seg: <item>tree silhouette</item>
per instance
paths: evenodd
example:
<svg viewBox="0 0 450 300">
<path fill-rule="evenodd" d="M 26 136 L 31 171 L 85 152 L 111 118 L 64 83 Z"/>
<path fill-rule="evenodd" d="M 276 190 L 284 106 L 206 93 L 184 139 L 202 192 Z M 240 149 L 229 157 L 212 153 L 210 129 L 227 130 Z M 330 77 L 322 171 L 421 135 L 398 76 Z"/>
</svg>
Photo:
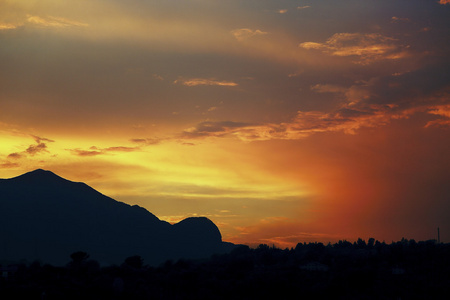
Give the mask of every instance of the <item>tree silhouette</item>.
<svg viewBox="0 0 450 300">
<path fill-rule="evenodd" d="M 141 269 L 143 266 L 143 259 L 142 257 L 138 255 L 134 255 L 134 256 L 129 257 L 125 259 L 125 264 L 133 268 L 137 269 Z"/>
<path fill-rule="evenodd" d="M 81 251 L 78 251 L 71 254 L 70 257 L 72 260 L 70 264 L 72 267 L 79 266 L 83 265 L 87 260 L 89 258 L 89 254 L 88 254 L 85 252 Z"/>
</svg>

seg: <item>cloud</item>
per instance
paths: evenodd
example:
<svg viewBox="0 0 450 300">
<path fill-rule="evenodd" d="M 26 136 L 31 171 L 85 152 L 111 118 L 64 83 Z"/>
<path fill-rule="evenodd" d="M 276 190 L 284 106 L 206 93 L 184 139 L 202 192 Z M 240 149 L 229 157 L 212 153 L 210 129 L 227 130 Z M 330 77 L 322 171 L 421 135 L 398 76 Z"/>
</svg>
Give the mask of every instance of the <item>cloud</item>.
<svg viewBox="0 0 450 300">
<path fill-rule="evenodd" d="M 410 22 L 410 19 L 408 18 L 402 18 L 394 16 L 391 18 L 391 22 L 393 23 L 400 22 Z"/>
<path fill-rule="evenodd" d="M 47 138 L 45 138 L 33 135 L 30 135 L 35 139 L 36 143 L 38 143 L 39 144 L 43 142 L 53 142 L 55 141 Z"/>
<path fill-rule="evenodd" d="M 450 4 L 450 0 L 440 0 L 439 3 L 443 5 L 448 4 Z"/>
<path fill-rule="evenodd" d="M 140 150 L 140 147 L 132 147 L 118 146 L 103 148 L 97 148 L 96 146 L 92 146 L 87 150 L 80 149 L 76 148 L 77 149 L 66 149 L 71 152 L 73 152 L 71 153 L 78 156 L 87 157 L 92 157 L 106 154 L 110 152 L 131 152 L 135 151 Z"/>
<path fill-rule="evenodd" d="M 22 154 L 15 152 L 10 154 L 6 157 L 14 159 L 19 159 L 23 157 L 23 154 Z"/>
<path fill-rule="evenodd" d="M 182 134 L 182 138 L 186 139 L 214 137 L 226 137 L 233 136 L 243 141 L 249 142 L 254 141 L 263 141 L 276 139 L 283 140 L 296 140 L 306 138 L 314 134 L 336 132 L 342 132 L 346 134 L 356 134 L 358 129 L 365 128 L 371 128 L 388 125 L 392 120 L 406 119 L 417 113 L 425 113 L 442 117 L 429 122 L 423 127 L 444 126 L 450 126 L 450 105 L 424 106 L 420 106 L 409 108 L 402 108 L 396 104 L 370 104 L 365 102 L 351 103 L 343 106 L 335 111 L 331 112 L 309 111 L 298 111 L 295 118 L 288 122 L 265 124 L 251 124 L 239 122 L 203 122 L 196 126 L 186 130 Z"/>
<path fill-rule="evenodd" d="M 428 113 L 445 117 L 450 118 L 450 104 L 445 104 L 447 105 L 442 105 L 434 106 L 430 107 L 429 111 Z"/>
<path fill-rule="evenodd" d="M 238 41 L 242 41 L 246 40 L 255 36 L 265 35 L 268 33 L 257 29 L 255 30 L 254 30 L 247 28 L 240 28 L 242 29 L 238 29 L 231 31 L 231 33 Z"/>
<path fill-rule="evenodd" d="M 288 10 L 286 9 L 279 9 L 277 12 L 280 14 L 284 14 L 288 12 Z"/>
<path fill-rule="evenodd" d="M 317 111 L 310 111 L 308 112 L 298 111 L 295 119 L 290 122 L 286 122 L 277 124 L 251 124 L 235 122 L 203 122 L 194 127 L 188 129 L 183 132 L 182 138 L 197 138 L 234 136 L 244 141 L 261 141 L 275 139 L 283 139 L 287 140 L 300 139 L 307 137 L 314 133 L 342 131 L 346 133 L 354 133 L 355 130 L 363 126 L 373 126 L 381 122 L 386 123 L 385 117 L 380 113 L 372 113 L 347 109 L 347 110 L 342 109 L 341 111 L 333 113 L 325 113 Z"/>
<path fill-rule="evenodd" d="M 312 7 L 310 6 L 298 6 L 297 9 L 300 10 L 306 9 Z"/>
<path fill-rule="evenodd" d="M 14 29 L 18 27 L 18 25 L 10 23 L 0 23 L 0 30 L 5 30 Z"/>
<path fill-rule="evenodd" d="M 336 33 L 324 43 L 310 42 L 306 42 L 299 44 L 299 47 L 309 50 L 318 50 L 330 55 L 344 57 L 350 56 L 359 58 L 354 63 L 368 64 L 377 60 L 390 59 L 398 59 L 405 56 L 405 49 L 406 47 L 399 45 L 396 39 L 378 34 L 344 33 Z"/>
<path fill-rule="evenodd" d="M 51 16 L 46 16 L 44 17 L 36 15 L 27 14 L 26 17 L 19 18 L 14 22 L 9 22 L 5 23 L 0 22 L 0 30 L 10 30 L 25 26 L 31 26 L 45 28 L 58 28 L 81 27 L 88 27 L 89 24 L 69 19 L 61 17 Z"/>
<path fill-rule="evenodd" d="M 31 15 L 27 15 L 27 22 L 36 25 L 43 27 L 56 27 L 60 28 L 67 27 L 85 27 L 89 26 L 89 24 L 76 21 L 60 17 L 49 16 L 45 17 Z"/>
<path fill-rule="evenodd" d="M 133 138 L 135 139 L 130 139 L 131 142 L 139 144 L 148 145 L 156 145 L 161 143 L 164 139 L 156 138 Z"/>
<path fill-rule="evenodd" d="M 374 127 L 387 124 L 392 118 L 391 112 L 392 108 L 388 106 L 380 106 L 372 105 L 367 107 L 351 108 L 344 107 L 334 112 L 328 113 L 317 111 L 298 111 L 296 116 L 292 121 L 278 124 L 271 124 L 251 127 L 239 132 L 235 132 L 236 136 L 245 141 L 258 140 L 281 139 L 290 140 L 301 139 L 317 133 L 334 132 L 343 132 L 347 134 L 355 134 L 358 129 L 362 127 Z M 395 118 L 400 118 L 400 115 Z"/>
<path fill-rule="evenodd" d="M 231 87 L 238 86 L 238 83 L 231 81 L 220 81 L 213 78 L 209 79 L 199 78 L 194 78 L 190 79 L 178 79 L 174 81 L 174 84 L 180 84 L 191 87 L 194 86 L 218 86 Z"/>
<path fill-rule="evenodd" d="M 132 152 L 140 149 L 137 147 L 130 147 L 120 146 L 116 146 L 114 147 L 110 147 L 102 149 L 103 151 L 112 152 Z"/>
<path fill-rule="evenodd" d="M 2 163 L 0 165 L 1 168 L 15 168 L 21 166 L 18 163 L 6 162 Z"/>
<path fill-rule="evenodd" d="M 430 107 L 427 112 L 430 114 L 439 116 L 440 118 L 435 120 L 429 121 L 425 126 L 425 128 L 432 127 L 450 127 L 450 104 L 447 104 L 443 105 L 439 105 Z"/>
<path fill-rule="evenodd" d="M 28 154 L 32 155 L 32 156 L 38 153 L 43 152 L 49 152 L 45 149 L 47 149 L 47 147 L 45 143 L 40 143 L 36 145 L 31 145 L 24 151 Z"/>
<path fill-rule="evenodd" d="M 30 136 L 34 139 L 35 143 L 28 146 L 25 150 L 18 152 L 14 152 L 7 155 L 7 159 L 17 161 L 15 162 L 6 162 L 0 165 L 4 168 L 12 168 L 20 166 L 17 162 L 23 159 L 25 159 L 30 156 L 35 157 L 33 156 L 39 155 L 43 153 L 49 153 L 47 144 L 55 141 L 53 140 L 33 135 L 19 133 L 15 133 L 22 136 L 30 137 Z"/>
<path fill-rule="evenodd" d="M 311 90 L 315 91 L 319 93 L 345 93 L 348 89 L 344 87 L 338 85 L 326 84 L 317 84 L 313 86 L 311 86 Z"/>
<path fill-rule="evenodd" d="M 74 149 L 70 149 L 70 151 L 74 154 L 78 156 L 88 157 L 100 155 L 105 154 L 101 151 L 93 150 L 88 150 Z"/>
<path fill-rule="evenodd" d="M 207 121 L 205 122 L 200 122 L 197 126 L 193 127 L 187 129 L 182 133 L 181 138 L 193 138 L 216 137 L 222 137 L 234 133 L 250 126 L 252 126 L 248 123 L 228 121 L 218 122 Z"/>
<path fill-rule="evenodd" d="M 36 145 L 30 145 L 26 150 L 21 153 L 33 156 L 37 154 L 39 154 L 43 152 L 49 152 L 47 149 L 47 143 L 52 142 L 54 142 L 54 140 L 33 135 L 31 135 L 35 141 L 36 143 Z"/>
</svg>

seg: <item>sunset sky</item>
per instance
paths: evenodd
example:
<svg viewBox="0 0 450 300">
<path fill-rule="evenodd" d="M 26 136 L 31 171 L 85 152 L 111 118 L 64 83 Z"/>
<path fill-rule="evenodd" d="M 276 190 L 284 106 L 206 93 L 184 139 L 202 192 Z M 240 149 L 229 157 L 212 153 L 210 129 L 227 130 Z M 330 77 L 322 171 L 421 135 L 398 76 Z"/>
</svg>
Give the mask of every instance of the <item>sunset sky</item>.
<svg viewBox="0 0 450 300">
<path fill-rule="evenodd" d="M 0 0 L 0 178 L 10 178 L 38 168 L 50 170 L 69 180 L 84 182 L 106 195 L 123 202 L 144 207 L 161 219 L 174 223 L 191 216 L 206 216 L 217 224 L 225 241 L 255 245 L 263 243 L 289 248 L 300 242 L 320 241 L 325 243 L 371 237 L 389 242 L 403 238 L 420 240 L 437 239 L 437 227 L 441 227 L 441 241 L 450 242 L 450 0 L 168 0 L 164 1 L 148 0 Z"/>
</svg>

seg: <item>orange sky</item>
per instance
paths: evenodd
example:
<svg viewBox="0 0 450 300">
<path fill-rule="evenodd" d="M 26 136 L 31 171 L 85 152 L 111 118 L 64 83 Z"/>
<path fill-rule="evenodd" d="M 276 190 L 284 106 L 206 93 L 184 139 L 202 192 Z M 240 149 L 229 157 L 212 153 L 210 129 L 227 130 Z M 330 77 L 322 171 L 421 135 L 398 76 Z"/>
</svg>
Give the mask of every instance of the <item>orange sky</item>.
<svg viewBox="0 0 450 300">
<path fill-rule="evenodd" d="M 249 244 L 272 243 L 284 247 L 295 246 L 297 242 L 351 240 L 373 237 L 387 242 L 405 237 L 423 240 L 436 238 L 439 225 L 443 242 L 450 240 L 450 148 L 450 58 L 450 4 L 446 1 L 395 0 L 369 1 L 354 0 L 290 1 L 215 1 L 207 0 L 173 1 L 103 0 L 81 1 L 16 1 L 2 0 L 0 7 L 0 178 L 9 178 L 37 168 L 50 170 L 70 180 L 85 182 L 101 192 L 120 201 L 145 207 L 161 219 L 176 222 L 188 216 L 205 215 L 218 225 L 226 241 Z"/>
</svg>

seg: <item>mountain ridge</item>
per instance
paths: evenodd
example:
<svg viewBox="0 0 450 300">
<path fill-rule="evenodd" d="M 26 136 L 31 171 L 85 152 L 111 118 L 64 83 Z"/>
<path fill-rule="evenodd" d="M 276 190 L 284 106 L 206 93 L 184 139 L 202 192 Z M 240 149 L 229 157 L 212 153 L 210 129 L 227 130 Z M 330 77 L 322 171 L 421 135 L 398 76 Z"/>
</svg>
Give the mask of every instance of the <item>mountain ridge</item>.
<svg viewBox="0 0 450 300">
<path fill-rule="evenodd" d="M 229 251 L 233 244 L 223 242 L 220 231 L 212 221 L 206 218 L 189 218 L 173 225 L 161 220 L 144 208 L 120 202 L 101 193 L 84 183 L 67 180 L 50 171 L 39 169 L 12 178 L 0 180 L 0 210 L 4 216 L 0 220 L 0 235 L 3 239 L 3 246 L 0 250 L 0 259 L 18 260 L 23 259 L 32 260 L 37 259 L 57 265 L 64 263 L 73 251 L 86 251 L 95 259 L 106 264 L 119 264 L 127 257 L 140 254 L 150 265 L 156 265 L 168 259 L 193 258 L 204 258 L 216 253 Z"/>
</svg>

